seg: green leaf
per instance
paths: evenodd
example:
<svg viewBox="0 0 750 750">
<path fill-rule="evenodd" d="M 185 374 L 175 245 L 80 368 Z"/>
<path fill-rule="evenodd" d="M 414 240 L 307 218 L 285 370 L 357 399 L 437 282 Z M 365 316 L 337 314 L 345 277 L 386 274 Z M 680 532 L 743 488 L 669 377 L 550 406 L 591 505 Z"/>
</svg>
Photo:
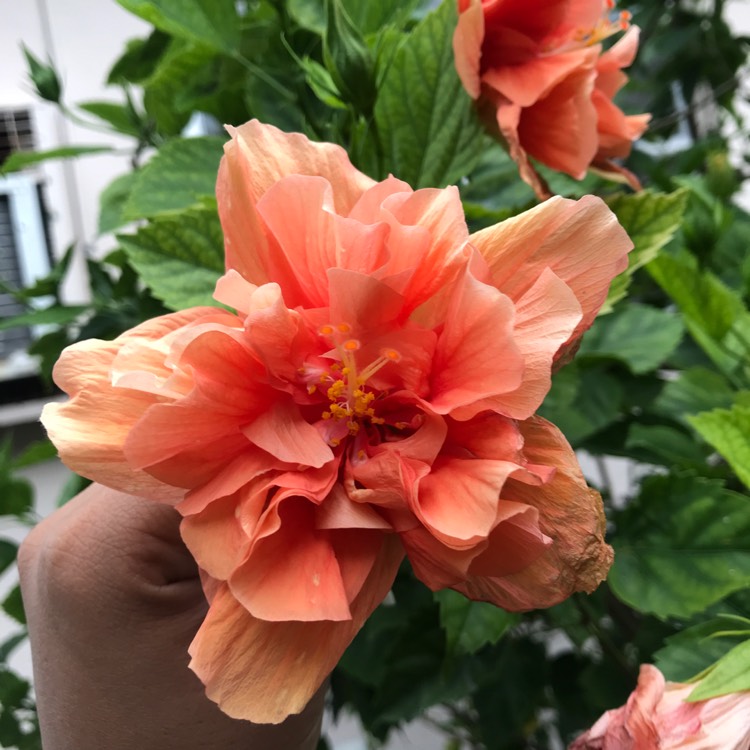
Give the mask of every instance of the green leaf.
<svg viewBox="0 0 750 750">
<path fill-rule="evenodd" d="M 93 482 L 71 471 L 57 499 L 56 507 L 61 507 L 72 499 Z"/>
<path fill-rule="evenodd" d="M 476 602 L 468 599 L 460 593 L 447 589 L 435 593 L 434 597 L 440 608 L 440 623 L 446 634 L 446 652 L 452 656 L 474 654 L 487 644 L 495 644 L 511 626 L 518 622 L 518 616 L 487 602 Z"/>
<path fill-rule="evenodd" d="M 22 625 L 26 625 L 26 620 L 20 587 L 16 585 L 7 596 L 2 603 L 2 608 L 4 612 Z"/>
<path fill-rule="evenodd" d="M 619 381 L 600 367 L 581 369 L 575 366 L 569 366 L 554 375 L 551 389 L 540 409 L 540 414 L 554 423 L 560 428 L 573 446 L 578 446 L 583 441 L 613 423 L 620 417 L 622 410 L 623 388 Z"/>
<path fill-rule="evenodd" d="M 214 195 L 219 163 L 223 153 L 222 146 L 225 140 L 217 137 L 201 137 L 174 140 L 164 145 L 136 175 L 123 211 L 123 216 L 129 220 L 178 212 L 200 203 L 202 197 Z"/>
<path fill-rule="evenodd" d="M 18 547 L 15 542 L 5 539 L 0 539 L 0 575 L 11 566 L 15 561 Z"/>
<path fill-rule="evenodd" d="M 135 112 L 127 105 L 111 102 L 94 101 L 78 104 L 78 108 L 109 124 L 116 131 L 129 136 L 139 137 L 141 133 L 141 125 Z"/>
<path fill-rule="evenodd" d="M 127 10 L 142 18 L 157 28 L 170 34 L 204 44 L 216 50 L 232 54 L 238 50 L 240 38 L 240 20 L 237 15 L 234 0 L 118 0 L 119 4 Z"/>
<path fill-rule="evenodd" d="M 346 109 L 347 105 L 343 101 L 339 92 L 329 72 L 321 64 L 309 57 L 296 59 L 305 74 L 305 81 L 315 94 L 322 102 L 335 109 Z"/>
<path fill-rule="evenodd" d="M 373 60 L 369 50 L 362 36 L 352 23 L 342 5 L 341 0 L 326 0 L 327 22 L 323 39 L 323 61 L 338 90 L 343 96 L 344 100 L 352 104 L 356 110 L 370 116 L 376 95 Z"/>
<path fill-rule="evenodd" d="M 400 27 L 405 23 L 420 4 L 420 0 L 379 0 L 379 2 L 362 2 L 362 0 L 342 0 L 342 4 L 355 26 L 365 35 L 377 33 L 386 26 L 393 25 Z"/>
<path fill-rule="evenodd" d="M 609 200 L 608 204 L 634 243 L 634 248 L 628 255 L 628 268 L 614 279 L 601 313 L 610 312 L 615 304 L 625 296 L 634 272 L 655 258 L 658 253 L 672 238 L 681 226 L 687 202 L 688 191 L 682 189 L 669 194 L 661 194 L 645 191 L 628 195 L 620 194 Z"/>
<path fill-rule="evenodd" d="M 725 408 L 731 405 L 735 393 L 727 381 L 720 373 L 706 368 L 694 367 L 681 372 L 678 379 L 667 383 L 653 403 L 654 410 L 661 414 L 667 415 L 686 424 L 688 415 L 717 408 Z"/>
<path fill-rule="evenodd" d="M 713 339 L 718 341 L 724 337 L 743 310 L 742 302 L 738 296 L 711 273 L 698 269 L 695 259 L 686 254 L 679 256 L 661 255 L 648 265 L 648 271 L 654 279 L 679 307 L 689 325 L 700 330 Z"/>
<path fill-rule="evenodd" d="M 108 73 L 107 84 L 141 83 L 151 75 L 168 46 L 171 37 L 156 29 L 146 39 L 131 39 L 126 44 L 125 51 L 116 61 Z"/>
<path fill-rule="evenodd" d="M 21 701 L 25 698 L 29 690 L 29 684 L 12 672 L 5 669 L 0 669 L 0 707 L 10 707 L 14 708 L 20 705 Z"/>
<path fill-rule="evenodd" d="M 22 468 L 53 459 L 58 455 L 55 447 L 49 439 L 43 439 L 32 443 L 26 447 L 22 453 L 11 462 L 14 469 Z"/>
<path fill-rule="evenodd" d="M 625 363 L 634 374 L 642 374 L 652 371 L 665 361 L 678 345 L 683 335 L 683 325 L 679 316 L 665 310 L 637 303 L 633 303 L 607 316 L 598 318 L 583 339 L 578 356 L 585 357 L 614 359 Z"/>
<path fill-rule="evenodd" d="M 366 36 L 380 32 L 388 25 L 403 26 L 420 4 L 420 0 L 380 0 L 376 2 L 364 2 L 360 0 L 341 0 L 342 7 L 358 30 Z M 287 9 L 289 13 L 299 25 L 322 36 L 325 32 L 326 22 L 325 0 L 286 0 Z"/>
<path fill-rule="evenodd" d="M 643 460 L 649 463 L 660 464 L 670 467 L 677 465 L 689 466 L 694 465 L 702 465 L 705 460 L 705 452 L 689 435 L 682 431 L 666 425 L 659 425 L 641 424 L 636 422 L 630 426 L 625 445 L 626 449 L 631 453 L 633 458 Z"/>
<path fill-rule="evenodd" d="M 9 476 L 0 477 L 0 516 L 7 515 L 11 515 L 21 517 L 33 508 L 33 499 L 34 495 L 32 486 L 26 479 Z"/>
<path fill-rule="evenodd" d="M 732 693 L 750 690 L 750 638 L 732 649 L 715 664 L 688 697 L 688 701 L 699 701 Z"/>
<path fill-rule="evenodd" d="M 208 46 L 179 39 L 173 39 L 167 51 L 160 60 L 153 74 L 144 84 L 144 106 L 148 114 L 154 118 L 161 133 L 172 136 L 178 136 L 192 115 L 193 105 L 190 99 L 190 92 L 209 78 L 213 78 L 212 65 L 217 58 L 214 50 Z"/>
<path fill-rule="evenodd" d="M 728 463 L 743 483 L 750 489 L 750 404 L 734 404 L 731 409 L 716 409 L 696 415 L 688 420 L 704 439 L 717 450 Z"/>
<path fill-rule="evenodd" d="M 53 305 L 49 307 L 31 311 L 0 320 L 0 331 L 20 326 L 37 325 L 66 325 L 73 322 L 90 309 L 86 306 L 73 306 Z"/>
<path fill-rule="evenodd" d="M 29 68 L 29 76 L 35 88 L 36 92 L 42 99 L 55 103 L 60 101 L 62 90 L 61 84 L 58 76 L 51 63 L 45 64 L 38 59 L 33 54 L 26 46 L 22 44 L 22 49 Z"/>
<path fill-rule="evenodd" d="M 169 307 L 175 310 L 197 305 L 214 304 L 212 297 L 216 281 L 224 270 L 223 237 L 220 224 L 215 211 L 201 208 L 188 210 L 176 215 L 158 218 L 134 235 L 119 235 L 118 237 L 132 264 L 152 293 Z"/>
<path fill-rule="evenodd" d="M 51 160 L 72 158 L 74 157 L 113 152 L 112 148 L 108 146 L 67 146 L 44 151 L 18 151 L 10 154 L 0 167 L 0 175 L 17 171 L 31 165 Z"/>
<path fill-rule="evenodd" d="M 608 580 L 615 595 L 634 609 L 663 618 L 672 617 L 687 618 L 734 592 L 750 586 L 750 503 L 745 496 L 723 489 L 721 482 L 696 477 L 658 476 L 644 480 L 640 495 L 617 520 L 618 534 L 614 539 L 615 561 Z"/>
<path fill-rule="evenodd" d="M 396 53 L 382 83 L 375 106 L 375 121 L 384 158 L 381 171 L 385 174 L 391 172 L 415 187 L 433 186 L 439 187 L 456 182 L 471 170 L 480 155 L 483 142 L 481 125 L 474 111 L 473 102 L 462 86 L 455 68 L 452 40 L 457 21 L 457 10 L 455 0 L 444 0 L 440 8 L 425 17 L 407 37 Z"/>
<path fill-rule="evenodd" d="M 27 631 L 22 631 L 12 636 L 1 644 L 0 645 L 0 663 L 6 662 L 8 658 L 18 645 L 20 645 L 28 636 Z"/>
<path fill-rule="evenodd" d="M 654 654 L 655 663 L 669 681 L 684 682 L 692 680 L 714 664 L 736 645 L 750 637 L 750 620 L 734 615 L 722 614 L 716 617 L 688 628 L 666 639 L 665 646 Z"/>
<path fill-rule="evenodd" d="M 75 251 L 75 244 L 70 244 L 60 259 L 46 276 L 36 279 L 33 284 L 20 290 L 13 290 L 0 279 L 0 289 L 12 295 L 18 300 L 25 303 L 30 299 L 52 295 L 59 298 L 59 286 L 66 275 Z"/>
<path fill-rule="evenodd" d="M 100 235 L 112 232 L 125 224 L 128 220 L 125 214 L 125 207 L 136 183 L 138 173 L 130 172 L 116 178 L 100 193 L 100 207 L 98 225 L 98 231 Z"/>
</svg>

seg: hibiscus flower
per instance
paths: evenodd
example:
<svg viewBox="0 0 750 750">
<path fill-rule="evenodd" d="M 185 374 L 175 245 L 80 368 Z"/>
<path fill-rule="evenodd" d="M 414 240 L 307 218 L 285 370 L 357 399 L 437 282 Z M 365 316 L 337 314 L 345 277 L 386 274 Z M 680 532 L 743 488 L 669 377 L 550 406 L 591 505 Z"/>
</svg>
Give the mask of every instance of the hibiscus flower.
<svg viewBox="0 0 750 750">
<path fill-rule="evenodd" d="M 528 160 L 529 155 L 551 168 L 581 180 L 592 167 L 613 178 L 627 181 L 634 189 L 641 189 L 636 176 L 611 160 L 629 156 L 631 145 L 646 129 L 650 115 L 625 116 L 612 100 L 628 79 L 621 69 L 631 64 L 637 51 L 639 29 L 629 26 L 629 13 L 623 12 L 610 19 L 615 3 L 611 0 L 458 0 L 460 16 L 454 38 L 455 65 L 466 90 L 478 103 L 481 112 L 507 144 L 511 157 L 517 162 L 521 176 L 541 198 L 549 197 L 549 190 Z M 601 41 L 625 28 L 628 32 L 606 52 L 602 52 Z"/>
<path fill-rule="evenodd" d="M 598 198 L 554 199 L 502 224 L 469 236 L 457 188 L 415 190 L 392 176 L 378 184 L 355 169 L 342 149 L 254 122 L 231 131 L 218 177 L 217 196 L 225 236 L 227 273 L 217 284 L 215 298 L 237 311 L 201 307 L 148 321 L 110 342 L 91 340 L 66 348 L 54 371 L 55 380 L 72 398 L 46 407 L 42 419 L 67 466 L 110 487 L 173 504 L 183 516 L 182 535 L 203 573 L 210 610 L 191 647 L 192 667 L 225 713 L 259 722 L 278 722 L 303 708 L 372 611 L 386 596 L 405 554 L 418 577 L 433 590 L 448 587 L 515 611 L 550 606 L 579 590 L 594 590 L 611 565 L 600 498 L 584 481 L 572 450 L 555 426 L 533 415 L 549 388 L 551 369 L 592 322 L 614 276 L 624 268 L 631 241 Z"/>
<path fill-rule="evenodd" d="M 652 665 L 642 665 L 637 686 L 623 707 L 606 712 L 593 727 L 571 744 L 569 750 L 731 750 L 750 750 L 750 692 L 735 693 L 698 702 L 685 702 L 697 685 L 666 682 L 660 671 Z"/>
</svg>

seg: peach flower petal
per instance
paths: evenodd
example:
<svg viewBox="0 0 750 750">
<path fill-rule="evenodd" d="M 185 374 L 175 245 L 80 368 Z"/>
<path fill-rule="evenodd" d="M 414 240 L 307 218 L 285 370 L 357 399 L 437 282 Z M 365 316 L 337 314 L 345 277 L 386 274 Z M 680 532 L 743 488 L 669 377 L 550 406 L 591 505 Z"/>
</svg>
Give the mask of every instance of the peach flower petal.
<svg viewBox="0 0 750 750">
<path fill-rule="evenodd" d="M 462 282 L 456 288 L 447 310 L 444 328 L 438 339 L 433 367 L 431 408 L 443 414 L 486 397 L 515 390 L 520 384 L 523 370 L 522 357 L 513 338 L 515 311 L 511 300 L 494 287 L 480 282 L 467 269 Z"/>
<path fill-rule="evenodd" d="M 71 398 L 66 404 L 51 403 L 45 407 L 41 419 L 62 460 L 75 472 L 115 489 L 171 503 L 181 497 L 182 490 L 164 485 L 143 472 L 133 470 L 125 458 L 124 447 L 129 433 L 142 412 L 157 401 L 154 395 L 126 388 L 114 389 L 111 384 L 111 368 L 120 349 L 125 343 L 135 340 L 153 341 L 201 318 L 214 315 L 216 311 L 210 308 L 195 308 L 191 310 L 160 317 L 142 324 L 111 342 L 91 340 L 72 345 L 63 352 L 54 369 L 53 376 L 56 382 Z"/>
<path fill-rule="evenodd" d="M 536 508 L 539 514 L 539 529 L 553 541 L 544 554 L 520 572 L 500 578 L 476 579 L 456 588 L 470 598 L 492 601 L 506 609 L 516 611 L 552 606 L 568 597 L 574 591 L 593 591 L 605 577 L 613 558 L 612 550 L 604 541 L 605 520 L 599 495 L 586 485 L 572 449 L 557 428 L 539 417 L 534 417 L 519 424 L 524 440 L 524 454 L 531 463 L 557 467 L 554 476 L 545 484 L 536 487 L 514 479 L 506 481 L 502 498 Z"/>
<path fill-rule="evenodd" d="M 255 541 L 246 562 L 237 568 L 229 579 L 230 590 L 235 598 L 255 617 L 269 622 L 290 621 L 350 620 L 351 614 L 340 567 L 330 539 L 330 532 L 315 529 L 313 504 L 297 497 L 274 504 L 268 512 L 278 514 L 278 528 L 274 533 Z"/>
<path fill-rule="evenodd" d="M 190 647 L 191 668 L 205 684 L 208 697 L 218 703 L 223 711 L 233 717 L 263 723 L 280 723 L 290 714 L 301 712 L 371 613 L 387 594 L 403 557 L 402 547 L 394 536 L 384 536 L 377 558 L 367 579 L 351 606 L 352 619 L 339 622 L 268 622 L 254 618 L 237 601 L 225 586 L 216 593 L 207 616 Z"/>
<path fill-rule="evenodd" d="M 217 184 L 217 196 L 220 217 L 224 231 L 227 268 L 239 271 L 244 278 L 255 285 L 274 280 L 270 275 L 268 242 L 256 210 L 257 201 L 276 183 L 287 175 L 320 176 L 337 187 L 334 202 L 336 212 L 346 215 L 362 194 L 376 183 L 352 166 L 345 151 L 341 147 L 329 144 L 312 143 L 300 134 L 287 134 L 270 125 L 264 125 L 255 120 L 237 128 L 230 128 L 231 141 L 225 145 L 225 156 L 220 166 Z"/>
<path fill-rule="evenodd" d="M 550 197 L 549 188 L 532 164 L 529 157 L 580 180 L 593 165 L 605 170 L 608 176 L 622 177 L 622 168 L 605 164 L 606 159 L 626 156 L 648 121 L 648 117 L 627 118 L 611 100 L 628 79 L 621 71 L 633 62 L 638 46 L 638 29 L 633 27 L 605 53 L 599 43 L 619 30 L 620 22 L 612 18 L 612 6 L 602 0 L 458 0 L 459 17 L 453 40 L 454 59 L 458 76 L 469 95 L 477 101 L 477 108 L 490 133 L 505 144 L 522 177 L 542 200 Z M 639 186 L 636 177 L 627 179 L 634 188 Z"/>
<path fill-rule="evenodd" d="M 249 424 L 242 429 L 243 434 L 253 443 L 281 461 L 319 468 L 333 459 L 333 453 L 316 429 L 305 420 L 297 406 L 289 398 L 276 402 Z"/>
<path fill-rule="evenodd" d="M 698 702 L 685 702 L 696 684 L 667 683 L 659 670 L 652 665 L 641 665 L 637 686 L 624 706 L 607 712 L 587 731 L 569 746 L 569 750 L 649 750 L 654 747 L 663 750 L 748 750 L 750 746 L 750 692 L 735 693 Z"/>
<path fill-rule="evenodd" d="M 575 338 L 590 326 L 606 297 L 611 279 L 627 267 L 627 254 L 634 245 L 613 214 L 599 198 L 588 196 L 576 201 L 556 197 L 545 202 L 525 213 L 471 235 L 471 242 L 489 263 L 493 284 L 516 302 L 530 289 L 545 268 L 549 268 L 570 287 L 581 305 L 583 316 L 571 338 Z"/>
<path fill-rule="evenodd" d="M 465 89 L 474 100 L 480 96 L 480 66 L 482 42 L 484 37 L 484 16 L 481 0 L 466 0 L 459 3 L 459 18 L 452 42 L 457 72 Z"/>
<path fill-rule="evenodd" d="M 437 539 L 450 548 L 457 549 L 473 547 L 488 536 L 497 520 L 497 501 L 506 479 L 519 467 L 511 462 L 482 459 L 467 460 L 458 458 L 440 458 L 432 465 L 430 473 L 421 480 L 413 511 L 423 524 Z"/>
</svg>

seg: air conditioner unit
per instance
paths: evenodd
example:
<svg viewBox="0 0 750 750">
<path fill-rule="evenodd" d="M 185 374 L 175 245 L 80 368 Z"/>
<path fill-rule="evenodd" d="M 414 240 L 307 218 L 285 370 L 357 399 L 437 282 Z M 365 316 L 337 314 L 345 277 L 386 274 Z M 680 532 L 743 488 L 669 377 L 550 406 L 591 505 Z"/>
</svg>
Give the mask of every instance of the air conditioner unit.
<svg viewBox="0 0 750 750">
<path fill-rule="evenodd" d="M 23 288 L 31 285 L 39 278 L 48 274 L 51 266 L 51 258 L 42 207 L 39 177 L 31 173 L 14 173 L 0 179 L 0 275 L 5 283 L 16 288 Z M 36 375 L 39 370 L 34 358 L 27 355 L 25 350 L 34 338 L 43 332 L 30 326 L 0 330 L 0 382 Z M 0 318 L 8 318 L 24 312 L 25 308 L 9 294 L 0 292 Z M 45 305 L 50 300 L 37 300 L 38 304 Z"/>
</svg>

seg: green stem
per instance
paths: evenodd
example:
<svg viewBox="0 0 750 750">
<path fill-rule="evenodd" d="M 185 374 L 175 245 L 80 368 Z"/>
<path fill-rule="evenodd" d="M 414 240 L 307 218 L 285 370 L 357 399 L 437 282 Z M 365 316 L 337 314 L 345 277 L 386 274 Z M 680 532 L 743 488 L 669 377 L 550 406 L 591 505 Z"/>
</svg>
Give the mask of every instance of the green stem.
<svg viewBox="0 0 750 750">
<path fill-rule="evenodd" d="M 260 67 L 246 58 L 240 52 L 233 54 L 233 58 L 254 75 L 272 88 L 289 102 L 294 102 L 297 98 L 293 92 L 267 73 Z"/>
<path fill-rule="evenodd" d="M 587 601 L 579 594 L 574 594 L 571 600 L 581 616 L 584 625 L 598 641 L 602 649 L 602 651 L 610 656 L 625 675 L 630 679 L 635 679 L 636 675 L 635 670 L 605 630 L 600 627 L 596 614 L 592 609 Z"/>
</svg>

